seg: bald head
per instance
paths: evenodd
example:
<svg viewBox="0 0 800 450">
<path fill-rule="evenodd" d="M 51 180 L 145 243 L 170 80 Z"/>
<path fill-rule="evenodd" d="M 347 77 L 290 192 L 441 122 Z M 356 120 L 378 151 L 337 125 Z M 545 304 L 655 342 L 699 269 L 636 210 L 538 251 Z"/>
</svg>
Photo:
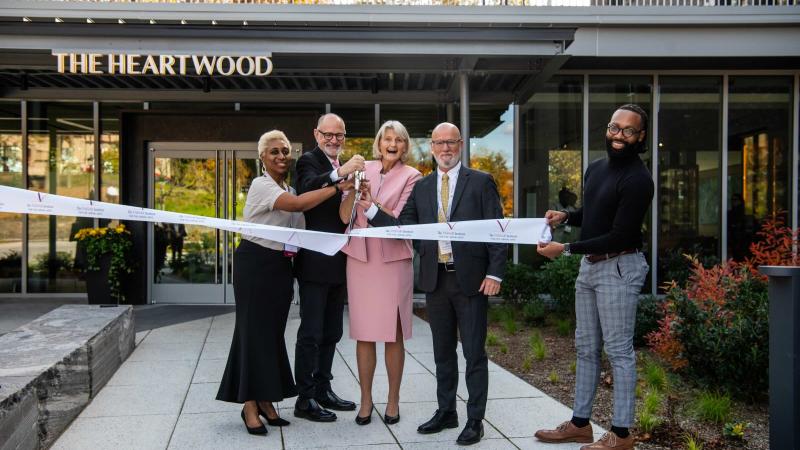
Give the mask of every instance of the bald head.
<svg viewBox="0 0 800 450">
<path fill-rule="evenodd" d="M 431 133 L 431 148 L 432 154 L 437 163 L 438 167 L 443 171 L 448 171 L 457 165 L 460 159 L 463 142 L 458 127 L 451 123 L 443 122 L 436 126 Z"/>
<path fill-rule="evenodd" d="M 343 146 L 345 138 L 345 125 L 343 119 L 336 114 L 328 113 L 321 116 L 318 121 L 316 129 L 314 131 L 315 139 L 319 147 L 330 159 L 336 159 Z"/>
</svg>

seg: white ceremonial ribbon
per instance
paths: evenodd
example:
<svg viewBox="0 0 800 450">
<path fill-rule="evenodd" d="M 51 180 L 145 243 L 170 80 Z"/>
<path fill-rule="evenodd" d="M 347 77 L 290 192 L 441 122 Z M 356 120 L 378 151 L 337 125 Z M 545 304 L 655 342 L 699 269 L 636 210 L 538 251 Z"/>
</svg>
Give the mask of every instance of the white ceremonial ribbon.
<svg viewBox="0 0 800 450">
<path fill-rule="evenodd" d="M 223 219 L 109 203 L 45 193 L 0 185 L 0 212 L 51 215 L 168 223 L 205 226 L 271 240 L 330 255 L 336 254 L 347 242 L 348 235 L 290 228 Z M 550 228 L 543 218 L 512 218 L 396 226 L 363 228 L 351 230 L 349 236 L 423 240 L 443 240 L 514 244 L 534 244 L 550 242 L 551 238 Z"/>
<path fill-rule="evenodd" d="M 438 240 L 515 244 L 531 244 L 546 243 L 552 240 L 550 229 L 544 218 L 518 218 L 516 219 L 495 219 L 409 225 L 403 225 L 387 227 L 358 228 L 350 231 L 351 236 L 365 237 L 428 240 Z"/>
</svg>

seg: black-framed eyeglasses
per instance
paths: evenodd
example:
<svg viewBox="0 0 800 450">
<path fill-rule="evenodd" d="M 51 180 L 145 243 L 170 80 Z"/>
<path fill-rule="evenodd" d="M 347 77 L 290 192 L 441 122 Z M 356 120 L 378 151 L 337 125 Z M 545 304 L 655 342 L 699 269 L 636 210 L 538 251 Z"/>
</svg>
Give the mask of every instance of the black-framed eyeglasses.
<svg viewBox="0 0 800 450">
<path fill-rule="evenodd" d="M 461 138 L 456 140 L 433 140 L 432 139 L 431 144 L 436 147 L 442 147 L 446 145 L 448 147 L 455 147 L 461 142 Z"/>
<path fill-rule="evenodd" d="M 326 141 L 331 141 L 335 136 L 336 140 L 340 141 L 345 139 L 346 135 L 345 133 L 341 133 L 323 132 L 321 130 L 317 129 L 316 131 L 320 133 Z"/>
<path fill-rule="evenodd" d="M 621 130 L 624 137 L 629 138 L 640 133 L 643 130 L 638 130 L 632 127 L 621 128 L 613 123 L 607 125 L 608 132 L 612 135 L 617 135 Z"/>
</svg>

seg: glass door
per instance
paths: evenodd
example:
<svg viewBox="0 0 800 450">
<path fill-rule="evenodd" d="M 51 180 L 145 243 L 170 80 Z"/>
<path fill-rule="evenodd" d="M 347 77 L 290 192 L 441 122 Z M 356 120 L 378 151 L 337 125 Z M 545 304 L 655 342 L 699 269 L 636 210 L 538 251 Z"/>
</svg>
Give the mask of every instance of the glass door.
<svg viewBox="0 0 800 450">
<path fill-rule="evenodd" d="M 196 142 L 180 143 L 172 142 L 166 143 L 154 142 L 149 145 L 149 207 L 154 209 L 235 220 L 241 218 L 247 191 L 253 178 L 259 175 L 254 143 L 206 143 Z M 221 304 L 234 302 L 232 284 L 233 252 L 240 239 L 238 234 L 201 226 L 160 223 L 150 223 L 148 269 L 150 279 L 150 297 L 152 303 L 184 303 Z"/>
</svg>

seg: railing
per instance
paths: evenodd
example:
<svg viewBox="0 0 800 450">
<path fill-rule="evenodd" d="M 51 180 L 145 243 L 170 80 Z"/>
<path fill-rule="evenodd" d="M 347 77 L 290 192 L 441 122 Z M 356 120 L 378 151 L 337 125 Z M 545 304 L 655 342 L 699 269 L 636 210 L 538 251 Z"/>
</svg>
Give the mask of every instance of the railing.
<svg viewBox="0 0 800 450">
<path fill-rule="evenodd" d="M 800 6 L 800 0 L 63 0 L 67 2 L 102 3 L 171 3 L 194 4 L 260 4 L 291 5 L 330 5 L 353 6 L 480 6 L 493 7 L 516 6 L 547 7 L 699 7 L 742 7 L 765 6 Z"/>
</svg>

